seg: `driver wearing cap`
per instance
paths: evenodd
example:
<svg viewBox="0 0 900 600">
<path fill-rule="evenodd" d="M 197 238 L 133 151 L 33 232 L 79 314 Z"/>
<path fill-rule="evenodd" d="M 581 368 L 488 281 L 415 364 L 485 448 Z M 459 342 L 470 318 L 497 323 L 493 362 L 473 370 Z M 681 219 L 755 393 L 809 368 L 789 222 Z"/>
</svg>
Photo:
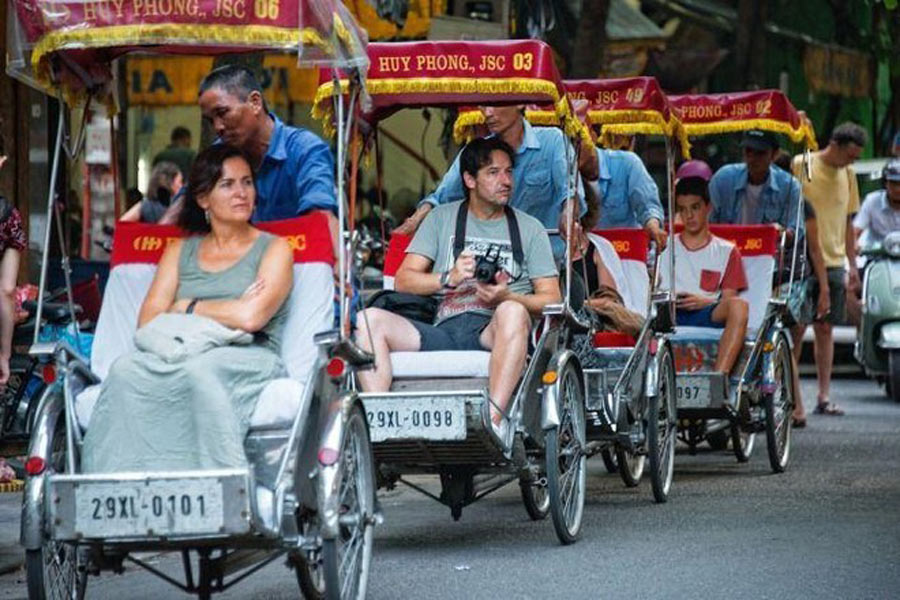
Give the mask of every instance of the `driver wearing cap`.
<svg viewBox="0 0 900 600">
<path fill-rule="evenodd" d="M 797 214 L 801 192 L 800 184 L 790 173 L 778 168 L 773 162 L 778 149 L 778 141 L 773 133 L 759 130 L 745 131 L 742 140 L 743 162 L 725 165 L 718 170 L 709 182 L 709 193 L 713 207 L 709 222 L 735 224 L 756 224 L 771 223 L 793 232 L 797 225 Z"/>
</svg>

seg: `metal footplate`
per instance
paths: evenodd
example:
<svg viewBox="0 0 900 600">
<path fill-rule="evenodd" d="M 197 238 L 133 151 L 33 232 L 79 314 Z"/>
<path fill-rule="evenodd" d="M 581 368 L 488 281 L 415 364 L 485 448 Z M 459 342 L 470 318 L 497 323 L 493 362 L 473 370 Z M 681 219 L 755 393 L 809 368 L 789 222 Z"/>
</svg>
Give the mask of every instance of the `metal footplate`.
<svg viewBox="0 0 900 600">
<path fill-rule="evenodd" d="M 405 391 L 384 393 L 360 394 L 369 424 L 374 453 L 378 462 L 397 465 L 426 467 L 451 464 L 478 464 L 497 461 L 503 455 L 484 425 L 483 406 L 487 401 L 486 392 L 482 389 L 436 392 L 421 392 Z"/>
<path fill-rule="evenodd" d="M 676 374 L 676 405 L 680 416 L 692 416 L 693 413 L 710 411 L 714 412 L 729 411 L 725 374 L 718 372 L 707 372 L 705 373 Z"/>
<path fill-rule="evenodd" d="M 52 500 L 49 504 L 51 537 L 58 540 L 97 539 L 127 541 L 144 541 L 239 535 L 250 532 L 251 501 L 249 472 L 245 469 L 144 473 L 119 473 L 112 475 L 55 475 L 50 477 L 48 491 Z"/>
</svg>

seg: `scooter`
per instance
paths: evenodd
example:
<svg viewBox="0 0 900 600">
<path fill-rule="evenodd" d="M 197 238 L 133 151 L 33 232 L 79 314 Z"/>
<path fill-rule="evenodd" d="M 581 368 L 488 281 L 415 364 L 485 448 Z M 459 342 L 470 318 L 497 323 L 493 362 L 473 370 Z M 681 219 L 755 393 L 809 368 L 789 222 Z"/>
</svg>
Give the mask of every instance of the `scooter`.
<svg viewBox="0 0 900 600">
<path fill-rule="evenodd" d="M 867 260 L 863 281 L 861 321 L 854 350 L 854 356 L 869 376 L 885 384 L 887 396 L 900 403 L 900 230 L 887 235 L 881 244 L 875 244 L 863 249 L 861 253 Z"/>
</svg>

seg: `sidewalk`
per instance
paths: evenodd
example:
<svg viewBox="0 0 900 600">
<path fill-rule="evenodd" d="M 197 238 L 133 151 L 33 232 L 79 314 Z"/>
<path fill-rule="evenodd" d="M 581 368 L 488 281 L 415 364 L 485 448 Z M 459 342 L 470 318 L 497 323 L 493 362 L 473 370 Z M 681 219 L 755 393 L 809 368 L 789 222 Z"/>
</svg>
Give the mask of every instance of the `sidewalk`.
<svg viewBox="0 0 900 600">
<path fill-rule="evenodd" d="M 19 544 L 19 527 L 22 496 L 21 492 L 13 493 L 0 493 L 0 576 L 20 569 L 24 563 L 24 550 Z"/>
</svg>

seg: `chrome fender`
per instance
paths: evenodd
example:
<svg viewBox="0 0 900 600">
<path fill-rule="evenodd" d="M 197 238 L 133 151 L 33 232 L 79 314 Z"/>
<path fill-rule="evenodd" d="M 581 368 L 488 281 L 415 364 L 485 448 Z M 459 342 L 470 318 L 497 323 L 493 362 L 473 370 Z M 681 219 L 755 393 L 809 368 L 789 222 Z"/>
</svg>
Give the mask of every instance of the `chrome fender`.
<svg viewBox="0 0 900 600">
<path fill-rule="evenodd" d="M 37 456 L 49 462 L 54 434 L 57 426 L 65 426 L 65 422 L 59 418 L 64 412 L 65 403 L 63 387 L 59 381 L 47 387 L 40 398 L 28 447 L 28 457 Z M 44 540 L 44 517 L 45 513 L 44 496 L 47 474 L 26 477 L 21 514 L 20 531 L 20 543 L 27 550 L 36 550 L 41 548 Z"/>
<path fill-rule="evenodd" d="M 316 459 L 318 468 L 317 487 L 320 533 L 324 539 L 333 539 L 339 535 L 339 490 L 341 475 L 340 469 L 341 461 L 340 452 L 344 436 L 345 424 L 352 408 L 358 400 L 355 393 L 349 392 L 338 397 L 331 402 L 321 436 Z"/>
<path fill-rule="evenodd" d="M 880 348 L 888 350 L 900 349 L 900 322 L 892 322 L 884 325 L 881 328 L 877 344 Z"/>
<path fill-rule="evenodd" d="M 671 350 L 668 346 L 668 342 L 659 338 L 655 338 L 657 342 L 657 351 L 650 358 L 647 362 L 647 370 L 644 377 L 644 384 L 645 394 L 648 398 L 657 396 L 659 392 L 658 383 L 659 364 L 661 352 L 665 348 Z"/>
<path fill-rule="evenodd" d="M 541 424 L 543 431 L 558 427 L 560 423 L 559 410 L 559 398 L 561 394 L 562 379 L 558 376 L 552 384 L 544 384 L 543 389 Z M 558 374 L 566 367 L 568 363 L 573 361 L 580 380 L 583 381 L 583 375 L 576 355 L 571 350 L 561 350 L 552 356 L 544 373 L 552 371 Z"/>
</svg>

